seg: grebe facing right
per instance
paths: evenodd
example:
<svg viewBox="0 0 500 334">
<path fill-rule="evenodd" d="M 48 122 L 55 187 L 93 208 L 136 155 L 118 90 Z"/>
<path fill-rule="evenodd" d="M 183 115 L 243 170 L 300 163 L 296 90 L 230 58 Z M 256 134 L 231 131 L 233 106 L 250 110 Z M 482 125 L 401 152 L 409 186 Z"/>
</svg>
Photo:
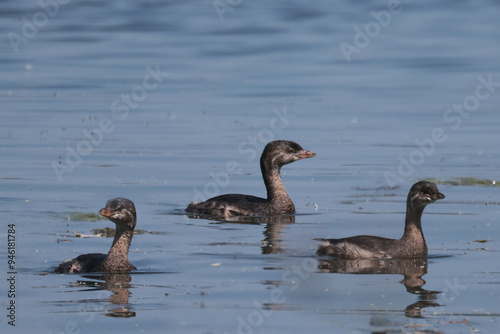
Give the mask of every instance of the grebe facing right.
<svg viewBox="0 0 500 334">
<path fill-rule="evenodd" d="M 374 236 L 357 236 L 339 239 L 315 239 L 323 242 L 319 247 L 316 253 L 319 255 L 324 255 L 348 259 L 385 258 L 398 258 L 424 256 L 427 254 L 427 247 L 423 233 L 421 223 L 421 217 L 425 206 L 446 197 L 439 191 L 435 183 L 424 181 L 420 181 L 413 185 L 407 197 L 407 208 L 404 235 L 399 239 L 391 239 Z"/>
</svg>

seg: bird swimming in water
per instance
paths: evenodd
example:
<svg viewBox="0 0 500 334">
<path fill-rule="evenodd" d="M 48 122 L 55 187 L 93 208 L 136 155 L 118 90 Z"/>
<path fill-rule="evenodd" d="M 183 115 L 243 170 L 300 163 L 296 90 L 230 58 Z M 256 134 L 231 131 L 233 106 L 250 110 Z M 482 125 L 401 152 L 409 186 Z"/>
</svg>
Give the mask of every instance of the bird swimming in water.
<svg viewBox="0 0 500 334">
<path fill-rule="evenodd" d="M 260 161 L 261 170 L 267 192 L 267 198 L 262 198 L 249 195 L 235 194 L 231 194 L 223 195 L 212 198 L 200 203 L 194 202 L 188 205 L 186 211 L 192 213 L 208 215 L 217 218 L 229 218 L 241 216 L 264 216 L 291 213 L 295 213 L 295 206 L 291 199 L 282 182 L 280 174 L 281 167 L 287 164 L 303 159 L 314 157 L 316 154 L 308 150 L 304 150 L 300 145 L 292 141 L 278 140 L 267 144 L 262 154 Z"/>
<path fill-rule="evenodd" d="M 404 235 L 399 239 L 391 239 L 375 236 L 368 236 L 364 235 L 338 239 L 314 239 L 323 242 L 319 247 L 316 254 L 348 259 L 389 258 L 397 258 L 425 256 L 428 250 L 421 226 L 421 217 L 424 210 L 427 205 L 445 197 L 438 189 L 436 184 L 425 181 L 421 181 L 414 184 L 409 192 L 407 199 L 407 206 Z"/>
<path fill-rule="evenodd" d="M 116 231 L 112 246 L 107 254 L 95 253 L 80 255 L 74 259 L 63 262 L 55 269 L 55 273 L 74 273 L 97 272 L 123 272 L 137 270 L 128 260 L 128 252 L 131 242 L 136 224 L 136 210 L 133 202 L 128 199 L 122 198 L 114 198 L 106 202 L 106 207 L 99 211 L 99 215 L 106 217 L 111 221 L 116 224 Z"/>
</svg>

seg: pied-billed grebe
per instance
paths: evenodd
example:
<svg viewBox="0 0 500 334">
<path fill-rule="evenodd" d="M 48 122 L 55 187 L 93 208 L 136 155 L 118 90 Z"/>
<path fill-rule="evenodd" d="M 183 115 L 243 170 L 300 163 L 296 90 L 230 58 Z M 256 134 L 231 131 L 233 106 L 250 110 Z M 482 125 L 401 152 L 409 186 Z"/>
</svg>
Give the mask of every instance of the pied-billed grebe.
<svg viewBox="0 0 500 334">
<path fill-rule="evenodd" d="M 351 259 L 374 258 L 397 258 L 423 256 L 427 255 L 427 247 L 422 230 L 421 221 L 421 217 L 425 207 L 427 205 L 445 197 L 433 182 L 421 181 L 413 185 L 407 197 L 407 208 L 404 235 L 399 239 L 391 239 L 374 236 L 357 236 L 339 239 L 315 239 L 324 242 L 319 247 L 317 251 L 317 255 L 327 255 L 342 258 Z"/>
<path fill-rule="evenodd" d="M 116 224 L 116 228 L 114 240 L 108 254 L 95 253 L 80 255 L 74 259 L 63 262 L 54 271 L 60 273 L 98 272 L 119 272 L 135 270 L 137 269 L 129 263 L 128 256 L 128 252 L 136 223 L 136 210 L 133 202 L 128 199 L 122 198 L 114 198 L 106 202 L 106 207 L 99 211 L 99 215 L 106 217 Z"/>
<path fill-rule="evenodd" d="M 281 167 L 285 165 L 301 159 L 310 158 L 315 157 L 315 153 L 304 149 L 298 144 L 292 141 L 278 140 L 267 144 L 262 154 L 260 161 L 261 169 L 267 192 L 267 199 L 248 195 L 236 194 L 230 194 L 218 196 L 207 200 L 201 203 L 193 202 L 186 209 L 187 212 L 227 218 L 242 216 L 270 215 L 295 212 L 295 207 L 286 190 L 281 180 L 280 171 Z"/>
</svg>

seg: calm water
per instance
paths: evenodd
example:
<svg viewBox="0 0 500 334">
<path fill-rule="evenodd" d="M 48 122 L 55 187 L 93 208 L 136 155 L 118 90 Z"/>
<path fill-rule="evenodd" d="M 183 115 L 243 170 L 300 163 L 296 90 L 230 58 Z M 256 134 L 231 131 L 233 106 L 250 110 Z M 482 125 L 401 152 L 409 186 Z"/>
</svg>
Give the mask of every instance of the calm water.
<svg viewBox="0 0 500 334">
<path fill-rule="evenodd" d="M 499 165 L 500 45 L 499 4 L 494 1 L 465 2 L 449 1 L 403 1 L 395 8 L 391 2 L 225 1 L 138 2 L 46 1 L 44 8 L 36 1 L 5 1 L 0 4 L 0 26 L 2 33 L 0 92 L 2 122 L 0 128 L 1 291 L 2 332 L 84 333 L 103 332 L 242 333 L 497 332 L 500 312 L 499 225 Z M 317 153 L 316 157 L 283 167 L 283 179 L 299 214 L 280 223 L 232 224 L 189 218 L 181 213 L 188 203 L 209 196 L 234 192 L 265 196 L 257 160 L 265 144 L 272 139 L 290 139 Z M 371 234 L 397 238 L 402 234 L 406 194 L 413 183 L 421 178 L 435 180 L 447 198 L 426 208 L 422 222 L 430 252 L 428 259 L 405 261 L 329 261 L 315 256 L 316 238 Z M 61 261 L 87 252 L 107 252 L 112 238 L 99 236 L 99 230 L 113 225 L 108 221 L 91 219 L 110 197 L 128 197 L 136 203 L 139 219 L 129 258 L 140 270 L 129 275 L 57 275 L 49 272 Z M 8 274 L 8 224 L 15 224 L 15 274 Z M 15 301 L 15 327 L 10 326 L 7 307 Z M 8 297 L 10 276 L 15 276 L 15 297 Z"/>
</svg>

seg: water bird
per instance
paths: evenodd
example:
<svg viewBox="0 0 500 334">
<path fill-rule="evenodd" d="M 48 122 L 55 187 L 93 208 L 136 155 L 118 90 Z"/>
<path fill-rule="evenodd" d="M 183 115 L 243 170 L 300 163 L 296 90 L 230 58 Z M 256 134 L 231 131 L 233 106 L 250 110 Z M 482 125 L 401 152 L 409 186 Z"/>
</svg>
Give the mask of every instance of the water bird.
<svg viewBox="0 0 500 334">
<path fill-rule="evenodd" d="M 137 270 L 128 260 L 128 253 L 137 219 L 135 205 L 131 200 L 124 198 L 115 198 L 107 201 L 106 207 L 99 211 L 99 215 L 106 217 L 111 221 L 116 224 L 116 230 L 113 242 L 108 254 L 94 253 L 81 255 L 71 260 L 62 262 L 55 270 L 56 273 L 73 273 L 96 272 L 123 272 Z"/>
<path fill-rule="evenodd" d="M 267 192 L 267 199 L 249 195 L 235 194 L 228 194 L 215 197 L 200 203 L 194 202 L 188 205 L 186 211 L 190 213 L 209 215 L 213 217 L 227 219 L 242 216 L 271 215 L 291 213 L 295 213 L 295 206 L 291 199 L 282 182 L 280 174 L 281 167 L 285 165 L 302 159 L 311 158 L 317 155 L 313 152 L 308 150 L 304 150 L 300 145 L 292 141 L 278 140 L 267 144 L 261 156 L 260 161 L 261 170 Z"/>
<path fill-rule="evenodd" d="M 428 250 L 421 226 L 421 217 L 426 206 L 446 196 L 438 191 L 436 184 L 426 181 L 419 181 L 413 185 L 409 192 L 407 199 L 407 207 L 404 234 L 400 239 L 391 239 L 375 236 L 368 236 L 364 235 L 338 239 L 314 239 L 323 242 L 319 246 L 316 254 L 348 259 L 390 258 L 400 258 L 425 256 Z"/>
</svg>

